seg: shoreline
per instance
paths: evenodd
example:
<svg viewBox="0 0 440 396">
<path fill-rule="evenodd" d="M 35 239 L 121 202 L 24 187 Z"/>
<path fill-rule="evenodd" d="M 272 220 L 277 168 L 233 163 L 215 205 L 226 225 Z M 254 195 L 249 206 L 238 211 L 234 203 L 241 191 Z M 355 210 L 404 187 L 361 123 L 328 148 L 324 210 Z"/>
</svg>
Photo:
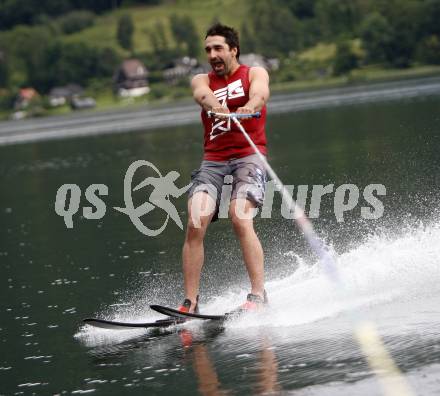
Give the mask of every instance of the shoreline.
<svg viewBox="0 0 440 396">
<path fill-rule="evenodd" d="M 198 106 L 189 99 L 180 102 L 176 102 L 160 105 L 154 105 L 129 108 L 77 113 L 16 121 L 0 121 L 0 146 L 49 140 L 119 133 L 138 132 L 166 127 L 195 124 L 200 121 L 200 111 Z M 395 100 L 420 96 L 440 95 L 440 76 L 382 82 L 371 82 L 367 83 L 309 90 L 298 92 L 274 93 L 267 106 L 269 115 L 310 110 L 320 108 L 362 103 Z"/>
</svg>

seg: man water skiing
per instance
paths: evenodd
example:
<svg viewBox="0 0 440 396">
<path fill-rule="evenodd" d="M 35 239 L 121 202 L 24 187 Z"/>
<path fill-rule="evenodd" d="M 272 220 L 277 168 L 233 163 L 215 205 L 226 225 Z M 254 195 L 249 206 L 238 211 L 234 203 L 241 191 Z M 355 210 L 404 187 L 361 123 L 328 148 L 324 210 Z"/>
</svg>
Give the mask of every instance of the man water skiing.
<svg viewBox="0 0 440 396">
<path fill-rule="evenodd" d="M 188 212 L 188 221 L 182 255 L 185 293 L 185 299 L 179 310 L 183 312 L 198 312 L 198 296 L 200 277 L 204 259 L 204 249 L 203 242 L 209 222 L 216 220 L 220 203 L 221 192 L 225 176 L 232 175 L 232 192 L 229 212 L 235 232 L 239 240 L 244 260 L 252 288 L 240 310 L 253 310 L 261 308 L 268 301 L 264 287 L 264 258 L 261 244 L 254 230 L 251 212 L 263 204 L 266 175 L 264 166 L 236 125 L 220 115 L 210 119 L 206 112 L 249 114 L 261 111 L 261 118 L 244 119 L 243 123 L 249 135 L 262 154 L 266 155 L 266 138 L 265 134 L 266 104 L 269 97 L 269 75 L 263 67 L 249 67 L 239 63 L 240 48 L 238 34 L 232 27 L 216 24 L 207 30 L 205 40 L 205 51 L 212 70 L 209 74 L 199 74 L 194 77 L 191 84 L 194 99 L 202 108 L 202 121 L 204 128 L 204 156 L 200 168 L 192 174 L 192 186 L 189 191 Z"/>
</svg>

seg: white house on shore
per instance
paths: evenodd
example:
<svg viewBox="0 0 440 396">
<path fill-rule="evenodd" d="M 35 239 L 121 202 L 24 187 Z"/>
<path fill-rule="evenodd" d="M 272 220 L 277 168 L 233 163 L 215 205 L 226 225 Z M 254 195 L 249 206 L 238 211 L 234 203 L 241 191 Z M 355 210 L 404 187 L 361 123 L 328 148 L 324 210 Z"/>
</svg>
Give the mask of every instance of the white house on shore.
<svg viewBox="0 0 440 396">
<path fill-rule="evenodd" d="M 147 79 L 148 75 L 148 71 L 141 61 L 137 59 L 129 59 L 124 61 L 116 71 L 113 78 L 114 84 L 114 88 L 118 95 L 122 97 L 138 97 L 147 94 L 150 90 Z"/>
</svg>

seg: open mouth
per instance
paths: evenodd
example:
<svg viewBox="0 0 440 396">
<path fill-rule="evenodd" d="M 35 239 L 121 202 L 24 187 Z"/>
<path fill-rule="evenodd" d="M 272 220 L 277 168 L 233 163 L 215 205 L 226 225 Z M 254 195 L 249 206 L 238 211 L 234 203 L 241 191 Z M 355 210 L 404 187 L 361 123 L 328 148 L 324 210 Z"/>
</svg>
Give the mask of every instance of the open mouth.
<svg viewBox="0 0 440 396">
<path fill-rule="evenodd" d="M 217 71 L 221 71 L 223 70 L 225 66 L 223 62 L 212 62 L 211 65 L 214 70 L 214 71 L 219 72 Z"/>
</svg>

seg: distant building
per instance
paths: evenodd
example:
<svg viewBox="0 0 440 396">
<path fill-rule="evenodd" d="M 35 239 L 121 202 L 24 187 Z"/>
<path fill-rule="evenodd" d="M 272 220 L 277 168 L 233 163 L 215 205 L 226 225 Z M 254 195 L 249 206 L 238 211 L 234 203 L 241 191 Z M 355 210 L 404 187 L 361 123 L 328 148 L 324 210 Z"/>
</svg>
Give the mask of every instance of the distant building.
<svg viewBox="0 0 440 396">
<path fill-rule="evenodd" d="M 174 66 L 163 71 L 163 76 L 166 82 L 170 84 L 175 84 L 182 80 L 190 77 L 200 73 L 205 73 L 209 72 L 211 68 L 210 68 L 209 64 L 199 64 L 197 59 L 186 56 L 181 58 L 174 60 Z"/>
<path fill-rule="evenodd" d="M 197 59 L 186 56 L 181 58 L 175 59 L 173 63 L 174 63 L 173 67 L 168 68 L 163 72 L 163 76 L 166 82 L 170 84 L 175 84 L 179 81 L 189 76 L 190 76 L 192 69 L 196 67 L 198 63 Z"/>
<path fill-rule="evenodd" d="M 196 67 L 192 69 L 191 74 L 191 76 L 193 76 L 197 74 L 205 74 L 209 73 L 212 69 L 211 65 L 209 63 L 205 62 L 203 63 L 199 63 Z"/>
<path fill-rule="evenodd" d="M 30 88 L 21 88 L 18 94 L 14 104 L 14 109 L 17 110 L 23 110 L 27 108 L 28 108 L 31 103 L 31 102 L 36 100 L 40 97 L 37 91 L 33 88 L 29 87 Z"/>
<path fill-rule="evenodd" d="M 30 87 L 21 88 L 15 100 L 14 105 L 14 112 L 10 115 L 10 119 L 14 120 L 18 120 L 32 116 L 39 115 L 42 113 L 43 109 L 41 105 L 41 97 L 35 89 Z"/>
<path fill-rule="evenodd" d="M 80 86 L 76 84 L 70 84 L 60 87 L 53 87 L 49 93 L 49 102 L 52 107 L 61 106 L 71 101 L 72 98 L 82 96 L 85 90 Z"/>
<path fill-rule="evenodd" d="M 122 97 L 138 97 L 147 94 L 150 90 L 147 79 L 148 75 L 148 71 L 141 61 L 136 59 L 130 59 L 124 61 L 115 73 L 113 78 L 115 91 Z"/>
<path fill-rule="evenodd" d="M 268 59 L 261 55 L 253 53 L 247 54 L 241 54 L 239 59 L 240 63 L 253 67 L 257 66 L 262 67 L 269 71 L 276 71 L 279 67 L 279 60 L 275 58 Z"/>
<path fill-rule="evenodd" d="M 96 102 L 93 98 L 89 97 L 85 97 L 73 96 L 70 102 L 70 105 L 73 110 L 78 110 L 94 108 L 96 106 Z"/>
</svg>

